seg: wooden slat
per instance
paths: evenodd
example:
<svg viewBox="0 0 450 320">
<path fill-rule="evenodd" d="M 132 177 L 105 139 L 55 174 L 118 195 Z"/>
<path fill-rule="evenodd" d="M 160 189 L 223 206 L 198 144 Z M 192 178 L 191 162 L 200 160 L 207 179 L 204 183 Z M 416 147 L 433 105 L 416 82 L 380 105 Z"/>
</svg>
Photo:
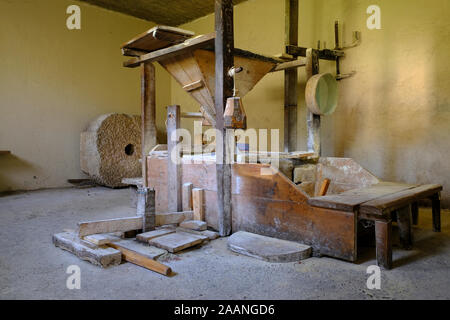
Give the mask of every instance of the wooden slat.
<svg viewBox="0 0 450 320">
<path fill-rule="evenodd" d="M 386 212 L 395 210 L 404 207 L 414 201 L 424 198 L 432 196 L 434 194 L 438 193 L 442 190 L 442 186 L 438 185 L 422 185 L 393 193 L 391 194 L 387 194 L 381 197 L 377 197 L 377 198 L 370 201 L 365 201 L 360 207 L 360 213 L 363 214 L 382 215 Z"/>
<path fill-rule="evenodd" d="M 11 151 L 8 151 L 0 150 L 0 155 L 7 155 L 11 154 Z"/>
<path fill-rule="evenodd" d="M 317 207 L 347 211 L 352 211 L 356 210 L 357 206 L 361 205 L 367 202 L 387 195 L 416 187 L 418 185 L 399 184 L 383 182 L 367 188 L 352 190 L 336 195 L 332 195 L 321 197 L 310 198 L 307 204 Z"/>
<path fill-rule="evenodd" d="M 142 217 L 132 217 L 128 218 L 123 218 L 104 220 L 85 222 L 80 222 L 78 225 L 78 234 L 80 238 L 90 235 L 104 233 L 123 232 L 142 229 L 143 223 Z"/>
<path fill-rule="evenodd" d="M 142 56 L 130 59 L 122 64 L 126 67 L 133 68 L 138 66 L 144 62 L 158 61 L 162 59 L 165 59 L 186 53 L 195 49 L 213 45 L 215 37 L 215 33 L 212 33 L 204 35 L 187 40 L 180 44 L 174 45 L 170 47 L 151 52 Z"/>
<path fill-rule="evenodd" d="M 169 276 L 172 272 L 171 268 L 152 259 L 143 256 L 131 250 L 125 248 L 114 243 L 109 243 L 108 246 L 120 251 L 121 251 L 123 259 L 127 261 L 153 271 L 157 272 L 166 276 Z"/>
<path fill-rule="evenodd" d="M 157 26 L 137 36 L 131 40 L 124 44 L 120 47 L 126 49 L 131 49 L 150 52 L 156 50 L 164 48 L 168 46 L 182 42 L 191 37 L 195 34 L 193 32 L 177 28 L 166 26 Z"/>
</svg>

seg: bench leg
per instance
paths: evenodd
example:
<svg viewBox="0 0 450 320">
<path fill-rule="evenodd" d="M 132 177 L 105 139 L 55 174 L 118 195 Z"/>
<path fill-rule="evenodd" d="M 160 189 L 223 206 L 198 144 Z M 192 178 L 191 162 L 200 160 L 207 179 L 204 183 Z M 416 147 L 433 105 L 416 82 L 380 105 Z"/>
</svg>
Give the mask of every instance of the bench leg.
<svg viewBox="0 0 450 320">
<path fill-rule="evenodd" d="M 392 243 L 391 239 L 392 231 L 392 222 L 390 221 L 387 222 L 383 221 L 375 221 L 376 244 L 376 248 L 377 264 L 382 267 L 386 269 L 392 269 Z"/>
<path fill-rule="evenodd" d="M 413 202 L 411 205 L 412 217 L 412 221 L 413 225 L 417 226 L 418 225 L 419 215 L 419 209 L 418 202 Z"/>
<path fill-rule="evenodd" d="M 434 195 L 433 195 L 431 199 L 432 201 L 432 211 L 433 227 L 433 231 L 436 232 L 441 232 L 441 213 L 440 198 L 440 194 L 438 193 Z"/>
<path fill-rule="evenodd" d="M 412 221 L 411 206 L 409 205 L 405 207 L 398 210 L 397 211 L 397 222 L 399 229 L 400 239 L 401 245 L 402 243 L 403 248 L 408 250 L 411 249 L 412 245 Z"/>
</svg>

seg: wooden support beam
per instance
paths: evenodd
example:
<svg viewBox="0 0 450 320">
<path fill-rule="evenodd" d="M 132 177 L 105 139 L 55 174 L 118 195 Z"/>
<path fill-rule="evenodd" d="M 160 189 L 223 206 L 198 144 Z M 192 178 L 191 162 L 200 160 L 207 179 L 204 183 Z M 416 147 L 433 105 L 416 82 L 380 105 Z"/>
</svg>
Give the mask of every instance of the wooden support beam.
<svg viewBox="0 0 450 320">
<path fill-rule="evenodd" d="M 376 252 L 377 262 L 378 266 L 383 267 L 388 270 L 392 268 L 392 221 L 375 221 L 376 245 Z"/>
<path fill-rule="evenodd" d="M 155 74 L 155 66 L 151 63 L 145 63 L 142 65 L 141 80 L 141 129 L 142 139 L 141 143 L 142 157 L 141 156 L 142 162 L 143 186 L 146 188 L 148 186 L 147 179 L 147 163 L 146 158 L 151 150 L 157 145 L 156 112 L 156 97 Z"/>
<path fill-rule="evenodd" d="M 319 59 L 325 60 L 334 61 L 339 57 L 344 57 L 345 55 L 346 54 L 342 51 L 336 50 L 330 50 L 326 49 L 322 50 L 315 50 L 314 48 L 315 53 L 317 54 Z M 306 55 L 308 48 L 293 46 L 294 45 L 289 45 L 286 49 L 287 54 L 289 54 L 298 57 L 306 57 Z"/>
<path fill-rule="evenodd" d="M 131 59 L 125 62 L 122 66 L 131 68 L 138 67 L 141 63 L 146 62 L 150 62 L 168 58 L 178 55 L 180 55 L 192 50 L 204 47 L 208 47 L 214 43 L 215 33 L 212 33 L 204 35 L 195 38 L 189 39 L 182 43 L 166 48 L 162 49 L 137 57 Z"/>
<path fill-rule="evenodd" d="M 228 151 L 226 147 L 227 139 L 226 135 L 227 131 L 224 126 L 224 113 L 226 105 L 226 98 L 233 96 L 233 79 L 228 76 L 228 71 L 234 66 L 234 35 L 233 12 L 233 5 L 232 0 L 215 0 L 215 30 L 216 34 L 215 43 L 215 96 L 216 126 L 217 130 L 222 133 L 222 143 L 216 143 L 216 166 L 218 211 L 218 220 L 219 234 L 222 236 L 228 236 L 231 232 L 232 222 L 231 173 L 231 164 L 227 162 L 227 155 Z"/>
<path fill-rule="evenodd" d="M 270 72 L 275 72 L 282 71 L 290 69 L 302 67 L 306 66 L 306 63 L 304 59 L 300 59 L 296 60 L 287 62 L 281 63 L 275 66 L 275 68 Z"/>
<path fill-rule="evenodd" d="M 311 111 L 307 110 L 307 130 L 308 134 L 307 139 L 307 145 L 308 151 L 314 152 L 320 156 L 321 154 L 320 128 L 321 117 L 312 113 Z M 307 81 L 314 75 L 319 74 L 319 61 L 318 50 L 308 49 L 306 53 L 306 77 Z"/>
<path fill-rule="evenodd" d="M 441 211 L 440 196 L 440 192 L 435 194 L 431 197 L 432 203 L 432 211 L 433 227 L 433 231 L 436 232 L 441 232 Z"/>
<path fill-rule="evenodd" d="M 285 70 L 285 83 L 284 87 L 285 91 L 284 100 L 284 151 L 287 152 L 297 150 L 297 129 L 298 123 L 297 123 L 298 95 L 298 72 L 296 68 L 289 68 Z M 298 13 L 299 9 L 298 4 L 298 0 L 285 0 L 285 6 L 286 10 L 285 17 L 285 42 L 286 46 L 292 45 L 297 46 L 298 44 Z"/>
<path fill-rule="evenodd" d="M 397 222 L 399 229 L 400 238 L 400 242 L 404 249 L 408 250 L 412 248 L 413 239 L 412 236 L 412 217 L 411 206 L 409 205 L 396 211 L 397 215 Z"/>
<path fill-rule="evenodd" d="M 180 118 L 181 114 L 179 105 L 174 105 L 167 108 L 167 133 L 168 155 L 168 199 L 168 210 L 172 212 L 177 212 L 182 211 L 182 194 L 181 177 L 181 149 L 178 145 L 179 140 L 176 134 L 177 131 L 180 127 Z"/>
</svg>

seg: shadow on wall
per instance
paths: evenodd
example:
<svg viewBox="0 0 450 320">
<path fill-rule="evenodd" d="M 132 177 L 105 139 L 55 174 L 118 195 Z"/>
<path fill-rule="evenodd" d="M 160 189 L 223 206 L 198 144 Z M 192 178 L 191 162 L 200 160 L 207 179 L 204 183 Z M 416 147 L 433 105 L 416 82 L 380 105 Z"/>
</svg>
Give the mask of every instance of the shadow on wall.
<svg viewBox="0 0 450 320">
<path fill-rule="evenodd" d="M 37 179 L 36 173 L 40 170 L 31 163 L 12 154 L 0 156 L 0 194 L 3 192 L 8 192 L 13 190 L 21 189 L 25 189 L 25 182 L 18 183 L 18 181 L 11 178 L 15 173 L 20 172 L 21 174 L 26 173 L 33 175 L 33 179 Z M 22 186 L 18 188 L 17 186 Z"/>
<path fill-rule="evenodd" d="M 357 70 L 355 77 L 340 82 L 340 96 L 339 107 L 334 115 L 324 123 L 329 123 L 332 128 L 323 128 L 328 134 L 333 142 L 323 144 L 330 150 L 324 150 L 326 155 L 342 157 L 351 157 L 383 180 L 423 184 L 437 183 L 443 185 L 442 201 L 443 207 L 450 207 L 450 142 L 450 87 L 448 54 L 450 45 L 447 40 L 450 36 L 450 21 L 435 7 L 425 7 L 424 3 L 415 1 L 410 4 L 413 11 L 406 13 L 402 11 L 405 1 L 382 2 L 382 29 L 369 31 L 366 27 L 364 21 L 365 4 L 353 1 L 355 10 L 345 11 L 343 17 L 337 17 L 347 24 L 345 39 L 349 38 L 350 30 L 362 30 L 362 42 L 360 46 L 346 52 L 346 58 L 342 60 L 341 70 Z M 324 8 L 323 17 L 328 15 Z"/>
</svg>

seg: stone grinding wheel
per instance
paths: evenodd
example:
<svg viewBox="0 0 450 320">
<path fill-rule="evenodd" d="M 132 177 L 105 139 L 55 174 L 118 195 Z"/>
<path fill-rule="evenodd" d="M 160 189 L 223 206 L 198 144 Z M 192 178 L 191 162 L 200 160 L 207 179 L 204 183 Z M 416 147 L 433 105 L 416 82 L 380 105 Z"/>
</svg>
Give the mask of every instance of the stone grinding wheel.
<svg viewBox="0 0 450 320">
<path fill-rule="evenodd" d="M 99 117 L 90 123 L 86 131 L 81 134 L 80 147 L 80 163 L 82 171 L 89 175 L 98 184 L 114 188 L 125 186 L 122 182 L 122 178 L 139 177 L 142 175 L 142 168 L 140 163 L 141 153 L 141 118 L 138 116 L 134 116 L 123 114 L 107 114 Z"/>
</svg>

